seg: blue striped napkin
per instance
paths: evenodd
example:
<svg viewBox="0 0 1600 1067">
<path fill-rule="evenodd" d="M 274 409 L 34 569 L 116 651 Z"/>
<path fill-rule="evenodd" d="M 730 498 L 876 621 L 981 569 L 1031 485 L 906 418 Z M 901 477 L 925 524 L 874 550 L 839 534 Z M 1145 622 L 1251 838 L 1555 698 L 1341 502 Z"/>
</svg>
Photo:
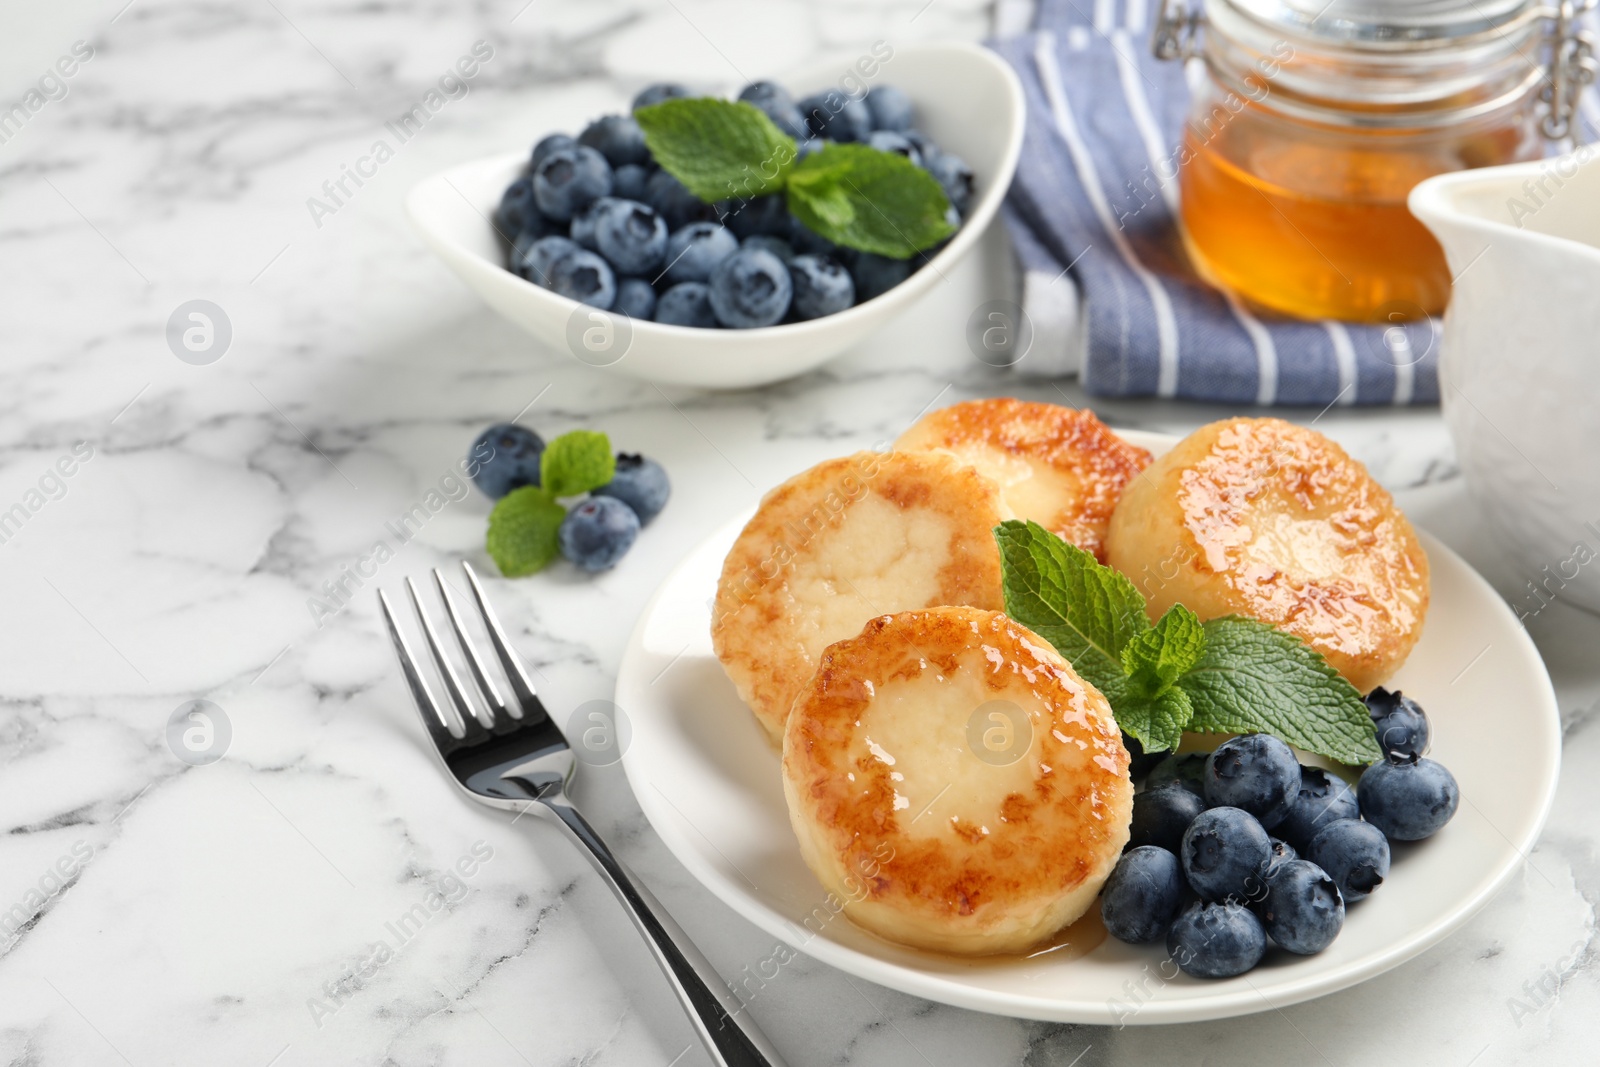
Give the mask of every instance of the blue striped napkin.
<svg viewBox="0 0 1600 1067">
<path fill-rule="evenodd" d="M 1034 345 L 1014 369 L 1023 376 L 1052 377 L 1080 370 L 1085 390 L 1101 396 L 1153 396 L 1264 405 L 1382 405 L 1437 404 L 1439 322 L 1431 319 L 1388 328 L 1331 321 L 1303 322 L 1254 311 L 1195 277 L 1175 232 L 1176 181 L 1160 182 L 1177 150 L 1190 99 L 1182 63 L 1156 61 L 1147 43 L 1155 8 L 1148 0 L 1040 0 L 1029 32 L 990 45 L 1014 66 L 1024 86 L 1028 116 L 1021 161 L 1002 213 L 1023 268 L 1022 304 L 1034 327 Z M 1590 137 L 1595 113 L 1592 99 L 1584 102 Z"/>
</svg>

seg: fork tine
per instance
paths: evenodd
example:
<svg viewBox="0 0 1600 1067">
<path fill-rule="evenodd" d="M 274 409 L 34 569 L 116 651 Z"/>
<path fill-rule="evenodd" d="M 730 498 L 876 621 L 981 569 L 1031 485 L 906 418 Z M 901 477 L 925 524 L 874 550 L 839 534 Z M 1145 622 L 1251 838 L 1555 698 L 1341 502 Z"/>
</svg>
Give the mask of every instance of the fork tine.
<svg viewBox="0 0 1600 1067">
<path fill-rule="evenodd" d="M 420 672 L 417 659 L 397 621 L 393 608 L 386 594 L 380 590 L 379 597 L 382 612 L 391 635 L 402 670 L 428 734 L 441 751 L 458 739 L 455 734 L 454 724 L 438 703 Z"/>
<path fill-rule="evenodd" d="M 492 644 L 517 700 L 524 712 L 535 720 L 548 717 L 521 660 L 511 648 L 500 622 L 490 606 L 475 571 L 466 560 L 462 564 L 480 616 L 484 623 Z"/>
<path fill-rule="evenodd" d="M 482 657 L 478 647 L 466 631 L 457 601 L 453 591 L 438 568 L 432 568 L 432 574 L 441 598 L 444 602 L 452 631 L 465 656 L 471 674 L 490 709 L 491 719 L 497 724 L 506 721 L 508 715 L 513 719 L 520 719 L 522 715 L 521 707 L 510 708 L 503 699 Z"/>
<path fill-rule="evenodd" d="M 445 688 L 463 729 L 463 738 L 469 741 L 486 731 L 450 660 L 445 656 L 435 629 L 424 608 L 416 586 L 409 576 L 404 580 L 422 628 L 427 646 L 445 684 Z"/>
</svg>

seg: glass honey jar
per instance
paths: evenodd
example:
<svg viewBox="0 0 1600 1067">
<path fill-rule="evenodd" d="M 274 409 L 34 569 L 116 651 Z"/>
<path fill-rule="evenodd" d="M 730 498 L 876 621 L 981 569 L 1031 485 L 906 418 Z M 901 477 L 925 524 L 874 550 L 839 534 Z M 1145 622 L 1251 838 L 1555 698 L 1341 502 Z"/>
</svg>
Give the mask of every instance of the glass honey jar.
<svg viewBox="0 0 1600 1067">
<path fill-rule="evenodd" d="M 1257 305 L 1297 317 L 1382 322 L 1438 314 L 1448 302 L 1452 280 L 1440 246 L 1405 205 L 1411 187 L 1434 174 L 1538 158 L 1548 141 L 1568 138 L 1579 94 L 1594 75 L 1591 41 L 1576 23 L 1595 0 L 1569 0 L 1557 9 L 1526 0 L 1204 0 L 1193 10 L 1186 0 L 1165 0 L 1154 31 L 1153 50 L 1159 58 L 1202 60 L 1179 153 L 1180 228 L 1189 253 L 1201 275 Z"/>
</svg>

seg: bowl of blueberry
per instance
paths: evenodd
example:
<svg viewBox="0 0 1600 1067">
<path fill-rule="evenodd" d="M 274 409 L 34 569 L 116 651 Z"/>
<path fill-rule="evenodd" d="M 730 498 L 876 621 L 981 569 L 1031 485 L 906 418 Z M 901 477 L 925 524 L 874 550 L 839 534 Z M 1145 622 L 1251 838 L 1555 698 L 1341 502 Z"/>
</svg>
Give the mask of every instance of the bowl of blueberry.
<svg viewBox="0 0 1600 1067">
<path fill-rule="evenodd" d="M 645 86 L 624 113 L 596 116 L 568 131 L 535 131 L 532 149 L 459 166 L 421 182 L 407 195 L 407 214 L 426 243 L 497 312 L 542 341 L 588 364 L 646 380 L 714 388 L 741 388 L 781 380 L 812 369 L 868 337 L 924 295 L 974 245 L 997 211 L 1016 165 L 1023 129 L 1022 91 L 1011 69 L 990 51 L 968 43 L 893 47 L 881 42 L 858 59 L 778 81 L 760 80 L 719 95 L 668 82 Z"/>
</svg>

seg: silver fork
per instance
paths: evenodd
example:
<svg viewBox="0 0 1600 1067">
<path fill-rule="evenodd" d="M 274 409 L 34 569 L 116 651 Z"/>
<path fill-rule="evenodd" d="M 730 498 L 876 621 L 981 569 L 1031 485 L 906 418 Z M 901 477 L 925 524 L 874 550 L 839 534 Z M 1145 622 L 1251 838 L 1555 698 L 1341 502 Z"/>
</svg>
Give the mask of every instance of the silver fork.
<svg viewBox="0 0 1600 1067">
<path fill-rule="evenodd" d="M 456 596 L 437 568 L 431 571 L 453 636 L 464 656 L 473 688 L 469 690 L 441 646 L 440 638 L 410 577 L 405 583 L 425 641 L 449 697 L 448 707 L 436 701 L 386 593 L 378 597 L 403 671 L 428 734 L 449 777 L 472 799 L 494 807 L 539 815 L 559 826 L 583 851 L 644 937 L 715 1064 L 725 1067 L 783 1067 L 783 1061 L 705 957 L 647 889 L 633 879 L 569 799 L 567 791 L 576 763 L 567 739 L 541 703 L 521 661 L 511 647 L 472 567 L 462 562 L 472 597 L 513 697 L 504 701 L 481 650 L 466 631 Z"/>
</svg>

